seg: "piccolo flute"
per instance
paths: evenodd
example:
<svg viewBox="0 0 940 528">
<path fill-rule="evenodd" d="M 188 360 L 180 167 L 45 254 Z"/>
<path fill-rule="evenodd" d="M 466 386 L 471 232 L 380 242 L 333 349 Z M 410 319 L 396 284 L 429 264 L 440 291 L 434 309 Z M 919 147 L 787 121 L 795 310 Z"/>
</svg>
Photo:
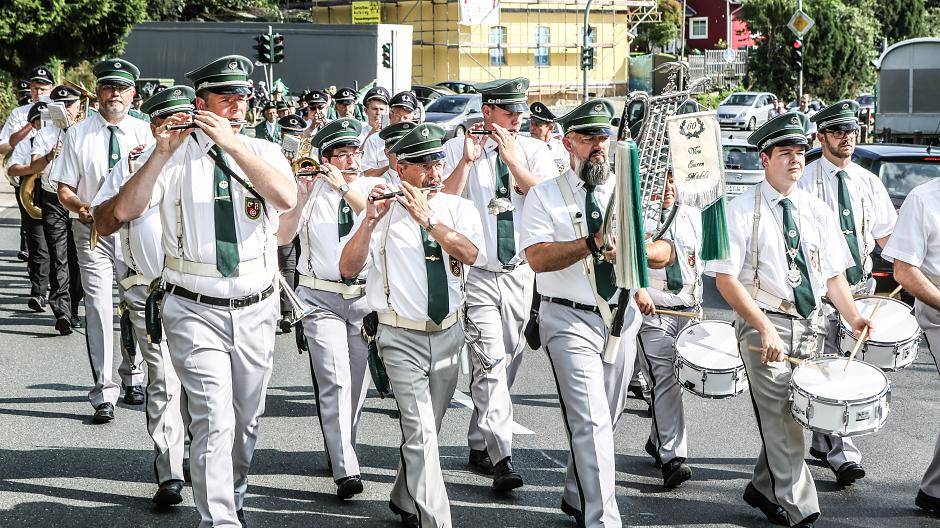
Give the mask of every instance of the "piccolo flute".
<svg viewBox="0 0 940 528">
<path fill-rule="evenodd" d="M 376 196 L 369 196 L 369 201 L 373 202 L 393 198 L 397 196 L 403 196 L 405 191 L 398 190 L 400 191 L 391 192 L 383 194 Z M 445 185 L 438 185 L 432 186 L 419 188 L 416 190 L 429 192 L 432 191 L 439 191 L 443 189 Z"/>
<path fill-rule="evenodd" d="M 182 130 L 186 129 L 197 128 L 196 121 L 192 121 L 184 124 L 176 124 L 166 125 L 165 128 L 167 130 Z M 247 124 L 247 121 L 243 120 L 230 120 L 230 124 L 233 126 L 243 126 Z"/>
</svg>

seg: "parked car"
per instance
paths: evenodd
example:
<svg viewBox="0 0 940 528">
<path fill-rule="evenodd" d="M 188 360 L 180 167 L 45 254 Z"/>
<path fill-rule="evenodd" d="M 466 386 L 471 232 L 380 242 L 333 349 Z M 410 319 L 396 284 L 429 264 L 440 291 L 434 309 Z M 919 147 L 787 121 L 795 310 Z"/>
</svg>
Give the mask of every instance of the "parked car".
<svg viewBox="0 0 940 528">
<path fill-rule="evenodd" d="M 744 137 L 736 138 L 733 135 L 722 139 L 722 146 L 725 171 L 726 196 L 730 199 L 735 197 L 746 191 L 750 186 L 760 183 L 764 178 L 763 168 L 760 161 L 760 156 L 757 147 L 749 144 Z"/>
<path fill-rule="evenodd" d="M 895 207 L 899 209 L 905 198 L 913 188 L 934 178 L 940 178 L 940 148 L 921 145 L 899 144 L 859 144 L 853 155 L 853 161 L 875 174 L 882 180 Z M 898 285 L 893 277 L 893 265 L 881 258 L 881 247 L 877 245 L 872 254 L 873 274 L 877 281 L 877 292 L 890 292 Z M 807 163 L 820 157 L 822 152 L 817 148 L 808 152 L 806 157 Z M 909 303 L 911 298 L 905 297 Z"/>
<path fill-rule="evenodd" d="M 875 99 L 873 94 L 868 93 L 864 93 L 859 95 L 856 100 L 860 106 L 861 109 L 869 109 L 873 111 L 874 107 Z"/>
<path fill-rule="evenodd" d="M 458 94 L 477 93 L 476 87 L 472 84 L 459 81 L 445 81 L 434 84 L 436 85 L 434 86 L 446 88 Z"/>
<path fill-rule="evenodd" d="M 777 96 L 767 92 L 737 92 L 729 95 L 717 108 L 718 122 L 724 128 L 733 128 L 753 130 L 767 121 L 769 113 Z"/>
<path fill-rule="evenodd" d="M 413 85 L 411 90 L 422 104 L 426 107 L 432 102 L 443 95 L 453 95 L 456 93 L 447 88 L 439 86 Z"/>
<path fill-rule="evenodd" d="M 527 136 L 531 135 L 530 132 L 530 114 L 524 114 L 520 126 L 519 133 Z M 555 121 L 552 136 L 560 139 L 563 137 L 560 125 Z"/>
<path fill-rule="evenodd" d="M 425 121 L 437 124 L 446 130 L 445 140 L 462 135 L 473 125 L 483 120 L 482 109 L 482 96 L 478 94 L 454 94 L 439 97 L 429 104 L 426 109 Z"/>
</svg>

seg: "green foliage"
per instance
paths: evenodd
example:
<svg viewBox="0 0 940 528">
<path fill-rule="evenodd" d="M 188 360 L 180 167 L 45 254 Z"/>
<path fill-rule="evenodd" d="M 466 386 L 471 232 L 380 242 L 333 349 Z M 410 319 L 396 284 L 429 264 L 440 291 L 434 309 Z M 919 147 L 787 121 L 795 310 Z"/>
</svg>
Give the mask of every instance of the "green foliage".
<svg viewBox="0 0 940 528">
<path fill-rule="evenodd" d="M 678 0 L 657 0 L 659 11 L 661 15 L 661 21 L 656 23 L 640 24 L 637 29 L 638 34 L 634 46 L 646 49 L 656 46 L 662 47 L 674 41 L 680 37 L 682 22 L 682 2 Z"/>
<path fill-rule="evenodd" d="M 845 97 L 854 97 L 859 91 L 868 90 L 876 75 L 870 61 L 877 57 L 876 45 L 881 39 L 879 21 L 873 15 L 872 0 L 815 0 L 804 5 L 804 10 L 817 22 L 803 40 L 804 74 L 804 91 L 829 102 Z M 793 52 L 792 44 L 795 37 L 785 25 L 796 8 L 796 0 L 743 0 L 742 17 L 748 24 L 751 31 L 762 35 L 755 50 L 749 55 L 749 75 L 757 89 L 770 91 L 787 100 L 794 99 L 797 91 L 798 72 L 791 66 L 790 58 Z"/>
<path fill-rule="evenodd" d="M 929 36 L 927 21 L 926 0 L 875 0 L 875 11 L 880 24 L 883 36 L 887 39 L 888 45 L 911 38 Z"/>
<path fill-rule="evenodd" d="M 267 15 L 278 19 L 278 0 L 151 0 L 147 9 L 147 19 L 157 21 L 223 20 L 237 19 L 241 13 L 250 13 L 254 15 Z"/>
<path fill-rule="evenodd" d="M 700 104 L 703 106 L 703 110 L 713 110 L 717 108 L 724 99 L 728 97 L 731 93 L 745 90 L 744 86 L 738 85 L 729 89 L 725 88 L 720 89 L 716 92 L 693 94 L 693 98 Z"/>
</svg>

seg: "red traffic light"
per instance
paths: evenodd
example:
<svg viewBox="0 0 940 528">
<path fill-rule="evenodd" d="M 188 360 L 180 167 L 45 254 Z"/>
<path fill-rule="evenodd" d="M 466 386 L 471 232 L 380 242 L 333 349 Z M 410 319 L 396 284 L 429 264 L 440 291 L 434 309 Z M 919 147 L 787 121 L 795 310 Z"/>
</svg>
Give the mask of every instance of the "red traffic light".
<svg viewBox="0 0 940 528">
<path fill-rule="evenodd" d="M 799 40 L 795 40 L 793 43 L 793 47 L 796 49 L 800 49 L 802 45 L 801 41 Z"/>
<path fill-rule="evenodd" d="M 282 44 L 284 40 L 284 36 L 280 34 L 274 34 L 273 37 L 273 43 L 276 44 Z"/>
</svg>

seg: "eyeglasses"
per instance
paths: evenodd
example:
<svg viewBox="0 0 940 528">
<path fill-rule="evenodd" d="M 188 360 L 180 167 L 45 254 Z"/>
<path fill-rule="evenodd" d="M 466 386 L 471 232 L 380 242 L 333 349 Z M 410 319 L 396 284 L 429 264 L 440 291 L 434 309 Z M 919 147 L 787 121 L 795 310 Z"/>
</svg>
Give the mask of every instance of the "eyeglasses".
<svg viewBox="0 0 940 528">
<path fill-rule="evenodd" d="M 858 134 L 858 130 L 857 129 L 853 130 L 847 131 L 842 130 L 834 131 L 828 131 L 824 133 L 831 136 L 835 139 L 839 140 L 843 139 L 847 136 L 851 135 L 853 137 Z"/>
<path fill-rule="evenodd" d="M 331 158 L 338 158 L 344 160 L 349 160 L 359 158 L 361 158 L 363 152 L 357 151 L 352 152 L 337 154 L 332 155 Z"/>
<path fill-rule="evenodd" d="M 126 93 L 133 88 L 133 86 L 117 85 L 106 84 L 104 85 L 99 85 L 99 89 L 103 91 L 110 91 L 118 94 L 122 94 Z"/>
</svg>

